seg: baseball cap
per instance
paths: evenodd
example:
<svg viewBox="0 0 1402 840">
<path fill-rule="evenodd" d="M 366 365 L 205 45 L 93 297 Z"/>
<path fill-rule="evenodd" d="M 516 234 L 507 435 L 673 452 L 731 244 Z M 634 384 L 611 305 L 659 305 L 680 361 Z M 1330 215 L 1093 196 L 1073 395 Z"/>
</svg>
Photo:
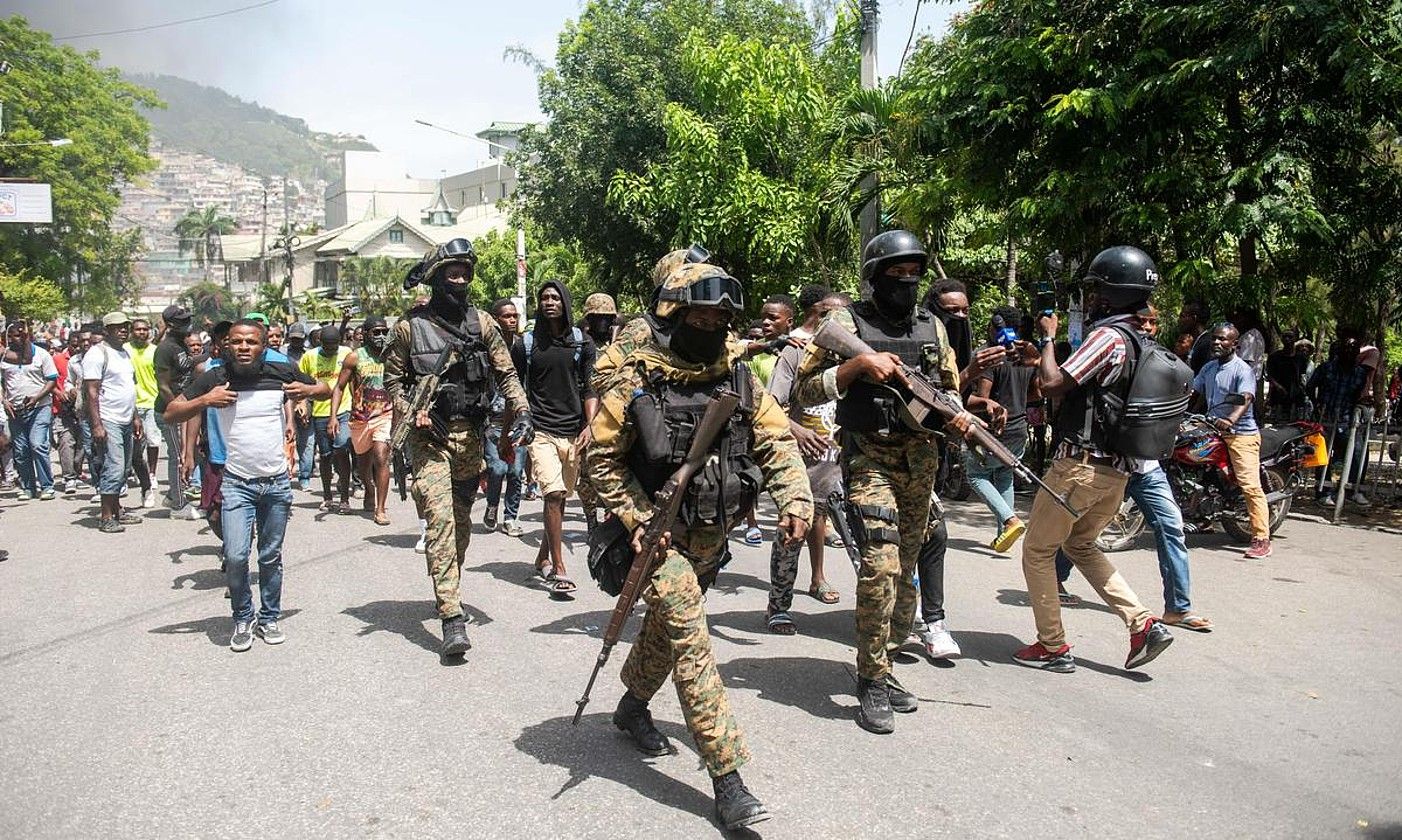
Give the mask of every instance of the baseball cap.
<svg viewBox="0 0 1402 840">
<path fill-rule="evenodd" d="M 286 332 L 288 338 L 296 337 L 305 338 L 306 336 L 306 330 L 305 325 L 301 322 L 296 322 L 289 326 Z"/>
<path fill-rule="evenodd" d="M 118 311 L 113 311 L 104 315 L 102 319 L 102 323 L 104 327 L 130 323 L 130 320 L 125 313 Z"/>
<path fill-rule="evenodd" d="M 192 320 L 192 315 L 188 309 L 178 304 L 173 304 L 162 310 L 162 319 L 167 325 L 175 324 L 188 325 Z"/>
</svg>

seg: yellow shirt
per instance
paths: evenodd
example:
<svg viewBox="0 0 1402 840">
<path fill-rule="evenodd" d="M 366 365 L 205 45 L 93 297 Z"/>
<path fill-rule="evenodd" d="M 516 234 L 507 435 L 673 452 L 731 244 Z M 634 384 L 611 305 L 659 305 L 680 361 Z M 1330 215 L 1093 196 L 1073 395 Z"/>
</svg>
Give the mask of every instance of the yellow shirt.
<svg viewBox="0 0 1402 840">
<path fill-rule="evenodd" d="M 154 409 L 158 393 L 158 388 L 154 365 L 155 343 L 151 342 L 143 349 L 139 349 L 129 342 L 123 347 L 130 355 L 135 374 L 136 407 L 140 409 Z"/>
<path fill-rule="evenodd" d="M 353 351 L 343 345 L 338 348 L 334 361 L 324 356 L 320 348 L 308 349 L 300 359 L 299 367 L 302 372 L 334 389 L 343 361 Z M 324 400 L 313 400 L 311 411 L 313 417 L 325 418 L 330 416 L 331 402 L 329 397 Z M 342 414 L 350 412 L 352 405 L 351 389 L 348 383 L 341 393 L 340 408 Z"/>
</svg>

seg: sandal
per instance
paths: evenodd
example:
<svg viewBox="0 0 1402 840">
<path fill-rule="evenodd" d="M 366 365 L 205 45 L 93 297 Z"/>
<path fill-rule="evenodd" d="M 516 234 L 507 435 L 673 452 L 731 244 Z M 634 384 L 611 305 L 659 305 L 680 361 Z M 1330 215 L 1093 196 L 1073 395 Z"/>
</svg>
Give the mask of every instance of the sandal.
<svg viewBox="0 0 1402 840">
<path fill-rule="evenodd" d="M 837 604 L 840 600 L 840 592 L 825 580 L 811 587 L 809 591 L 810 596 L 824 604 Z"/>
<path fill-rule="evenodd" d="M 544 580 L 552 597 L 567 597 L 577 590 L 577 585 L 571 580 L 565 577 L 558 575 L 552 571 L 544 576 Z"/>
<path fill-rule="evenodd" d="M 791 636 L 796 634 L 796 626 L 789 614 L 785 611 L 767 613 L 766 620 L 767 626 L 770 632 L 779 635 Z"/>
<path fill-rule="evenodd" d="M 1079 606 L 1081 603 L 1081 597 L 1061 589 L 1058 592 L 1059 605 L 1068 607 Z"/>
<path fill-rule="evenodd" d="M 744 543 L 749 546 L 756 547 L 762 545 L 763 541 L 763 535 L 759 527 L 751 527 L 745 532 L 744 539 Z"/>
<path fill-rule="evenodd" d="M 1196 632 L 1207 633 L 1212 632 L 1214 625 L 1210 620 L 1192 613 L 1185 613 L 1176 618 L 1169 618 L 1173 614 L 1169 613 L 1162 619 L 1162 623 L 1173 627 L 1177 627 Z"/>
<path fill-rule="evenodd" d="M 373 516 L 373 520 L 376 525 L 382 526 L 386 526 L 390 525 L 390 521 L 386 513 L 382 511 L 376 511 Z"/>
</svg>

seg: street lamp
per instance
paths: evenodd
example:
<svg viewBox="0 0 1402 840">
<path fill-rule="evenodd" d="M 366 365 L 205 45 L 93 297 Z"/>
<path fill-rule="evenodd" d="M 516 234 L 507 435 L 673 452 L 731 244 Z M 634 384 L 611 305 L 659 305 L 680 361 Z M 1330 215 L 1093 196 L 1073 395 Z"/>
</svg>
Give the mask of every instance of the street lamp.
<svg viewBox="0 0 1402 840">
<path fill-rule="evenodd" d="M 8 143 L 0 143 L 0 147 L 19 147 L 42 146 L 60 147 L 70 145 L 74 142 L 69 138 L 59 138 L 57 139 L 30 142 Z"/>
</svg>

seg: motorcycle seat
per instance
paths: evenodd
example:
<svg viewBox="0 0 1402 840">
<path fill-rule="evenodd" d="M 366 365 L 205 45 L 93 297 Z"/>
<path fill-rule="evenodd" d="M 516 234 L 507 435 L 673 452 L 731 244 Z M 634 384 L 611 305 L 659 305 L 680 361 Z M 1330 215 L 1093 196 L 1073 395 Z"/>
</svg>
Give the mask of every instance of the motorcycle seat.
<svg viewBox="0 0 1402 840">
<path fill-rule="evenodd" d="M 1260 455 L 1263 459 L 1276 455 L 1287 442 L 1306 436 L 1307 432 L 1297 427 L 1290 426 L 1280 427 L 1266 426 L 1261 429 L 1261 446 Z"/>
</svg>

